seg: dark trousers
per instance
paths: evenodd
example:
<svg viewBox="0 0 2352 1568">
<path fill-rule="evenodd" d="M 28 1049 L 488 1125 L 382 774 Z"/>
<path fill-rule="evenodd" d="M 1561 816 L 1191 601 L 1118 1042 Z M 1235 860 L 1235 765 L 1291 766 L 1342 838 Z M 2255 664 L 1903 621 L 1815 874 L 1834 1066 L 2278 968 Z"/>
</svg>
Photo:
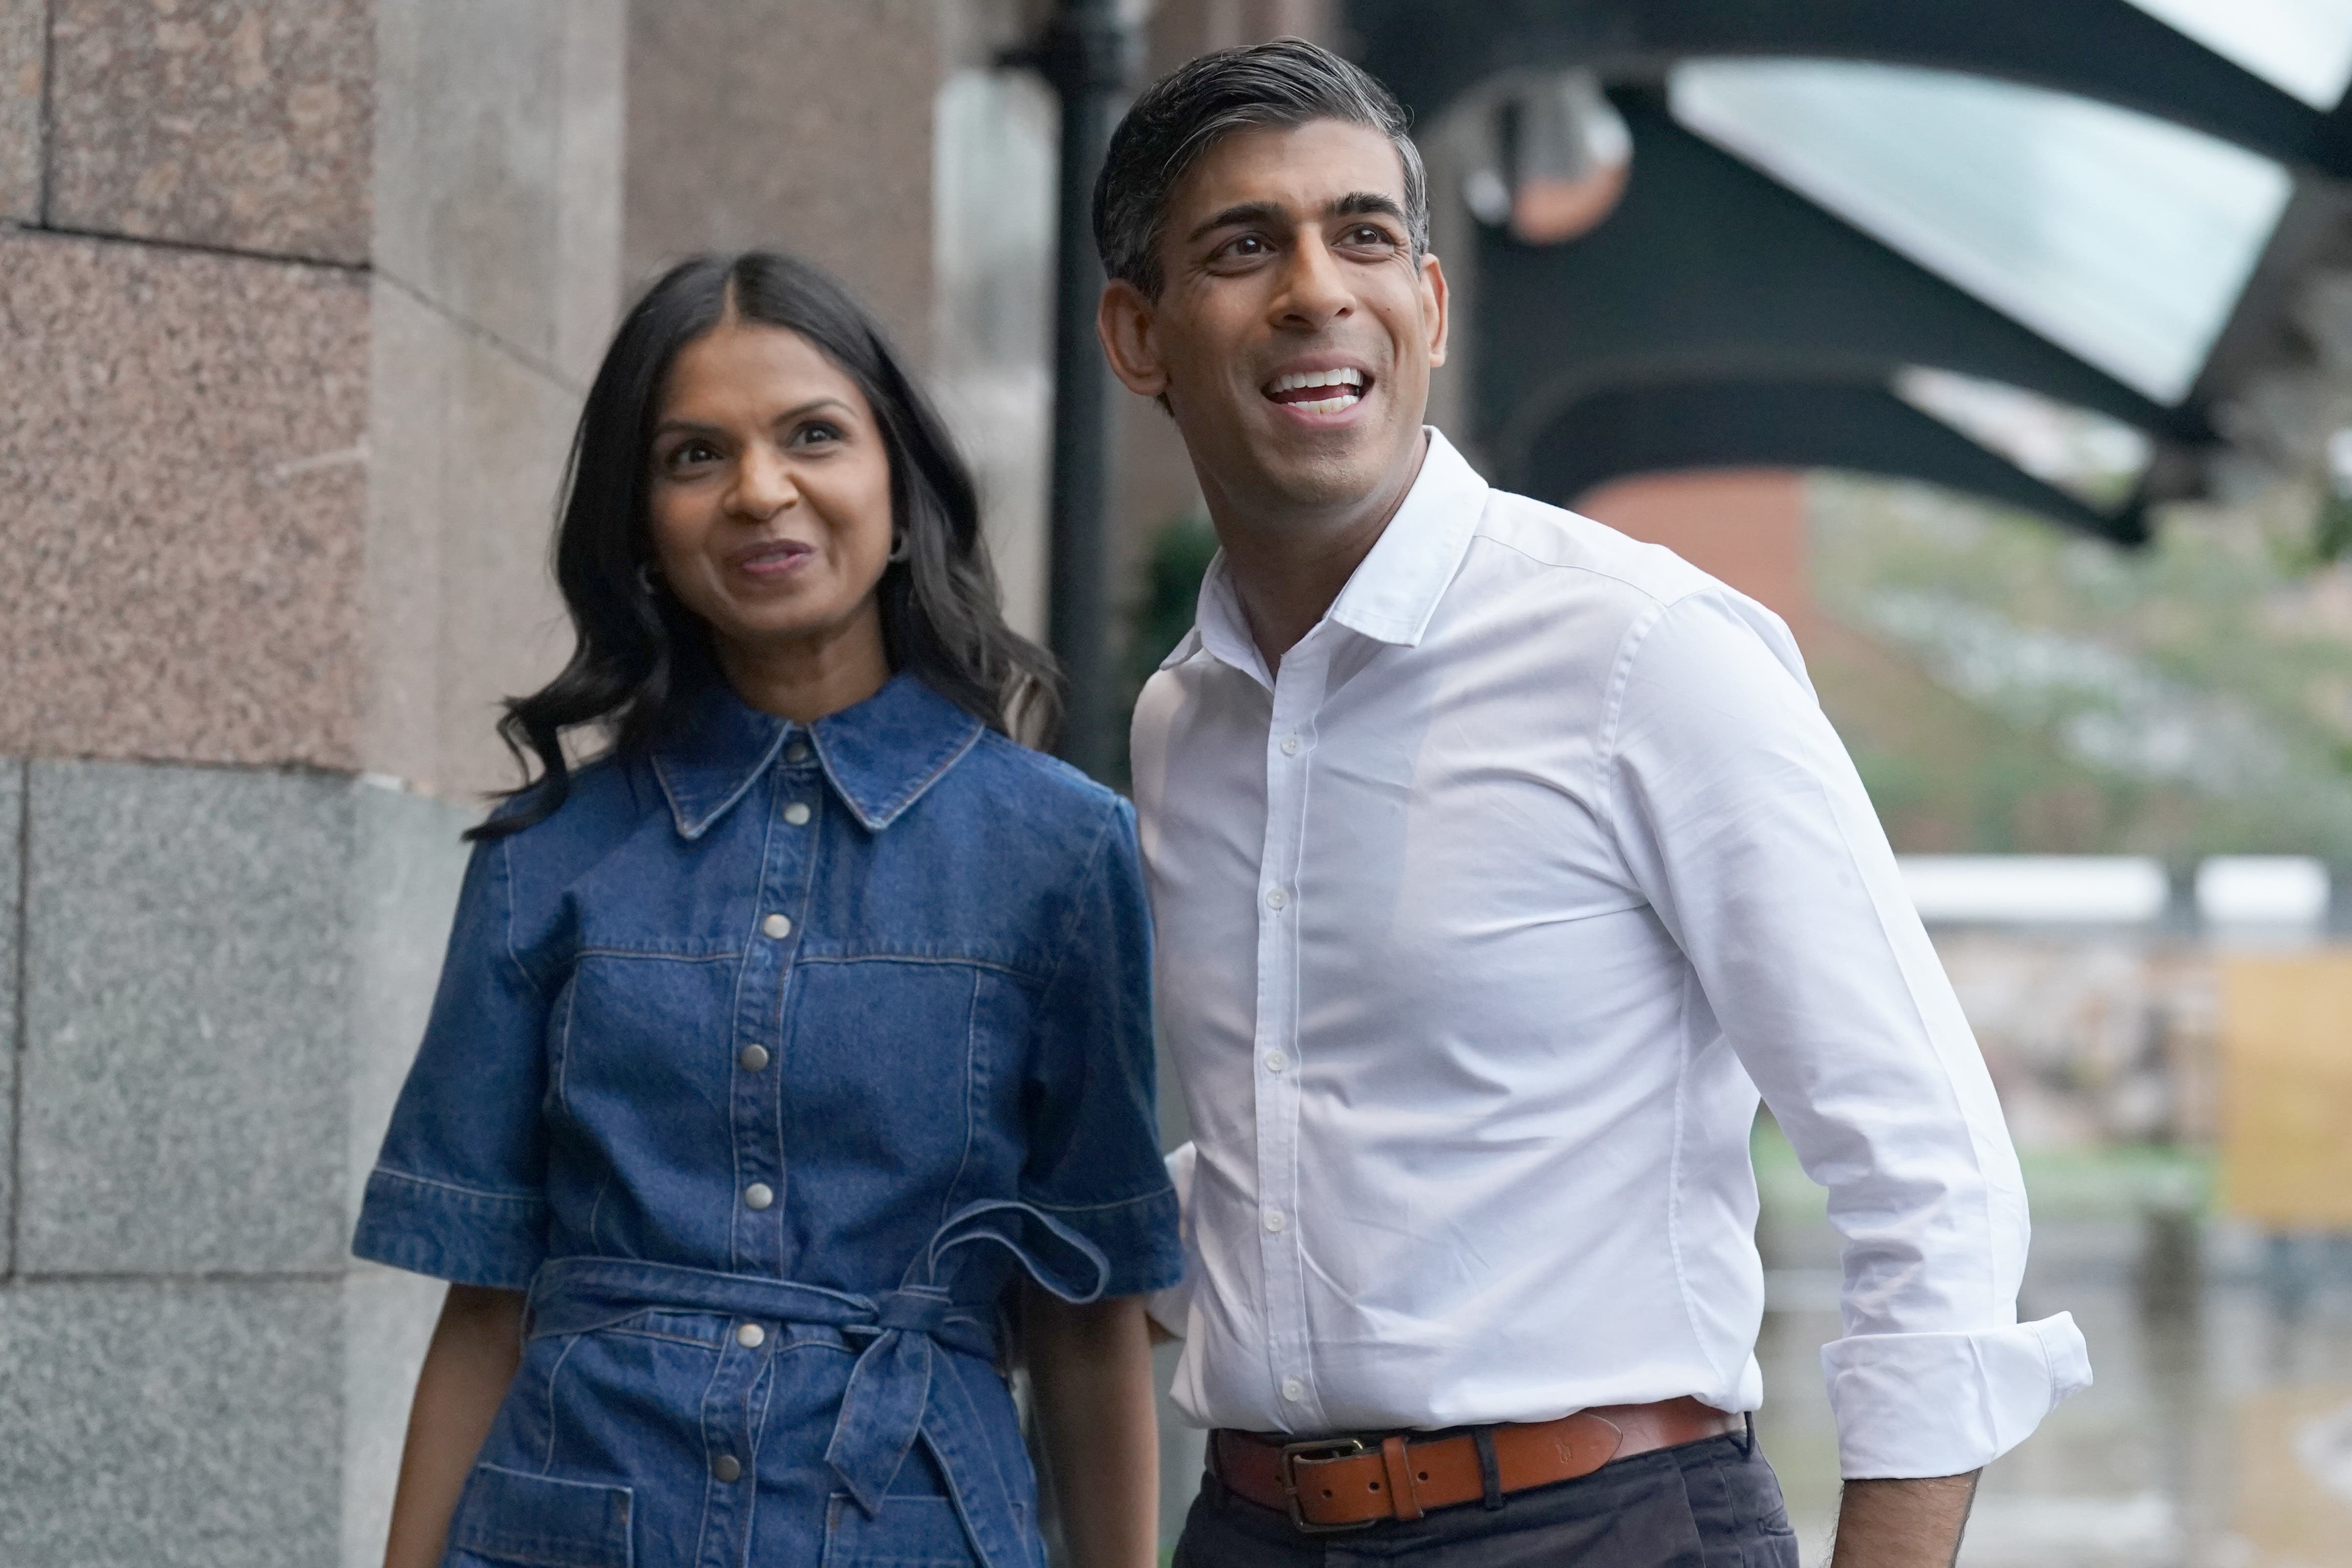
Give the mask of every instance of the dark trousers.
<svg viewBox="0 0 2352 1568">
<path fill-rule="evenodd" d="M 1728 1436 L 1635 1456 L 1570 1481 L 1507 1495 L 1496 1510 L 1473 1503 L 1431 1512 L 1416 1522 L 1391 1521 L 1344 1533 L 1302 1534 L 1288 1518 L 1236 1496 L 1209 1476 L 1190 1512 L 1174 1555 L 1174 1568 L 1799 1568 L 1798 1544 L 1789 1524 L 1776 1477 L 1748 1436 Z"/>
</svg>

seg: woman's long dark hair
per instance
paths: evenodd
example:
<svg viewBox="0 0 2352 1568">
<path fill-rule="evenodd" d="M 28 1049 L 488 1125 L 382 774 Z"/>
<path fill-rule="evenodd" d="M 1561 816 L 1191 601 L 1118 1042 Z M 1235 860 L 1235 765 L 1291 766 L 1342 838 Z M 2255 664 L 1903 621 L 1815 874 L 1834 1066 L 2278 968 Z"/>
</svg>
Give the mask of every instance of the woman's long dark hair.
<svg viewBox="0 0 2352 1568">
<path fill-rule="evenodd" d="M 906 542 L 908 557 L 887 567 L 877 592 L 891 668 L 912 674 L 991 727 L 1036 744 L 1048 744 L 1059 719 L 1059 674 L 1050 655 L 1007 627 L 982 537 L 977 488 L 940 418 L 906 373 L 872 314 L 839 284 L 811 264 L 775 252 L 756 251 L 684 261 L 657 280 L 625 318 L 592 385 L 572 444 L 553 553 L 554 570 L 577 639 L 565 668 L 538 693 L 509 700 L 499 730 L 527 778 L 508 798 L 516 805 L 472 830 L 470 838 L 499 837 L 552 816 L 571 790 L 563 737 L 583 725 L 603 729 L 614 752 L 635 754 L 674 731 L 691 699 L 719 675 L 705 625 L 655 581 L 649 524 L 650 449 L 664 384 L 677 353 L 726 317 L 791 330 L 811 342 L 858 384 L 878 421 L 888 454 L 895 526 Z"/>
</svg>

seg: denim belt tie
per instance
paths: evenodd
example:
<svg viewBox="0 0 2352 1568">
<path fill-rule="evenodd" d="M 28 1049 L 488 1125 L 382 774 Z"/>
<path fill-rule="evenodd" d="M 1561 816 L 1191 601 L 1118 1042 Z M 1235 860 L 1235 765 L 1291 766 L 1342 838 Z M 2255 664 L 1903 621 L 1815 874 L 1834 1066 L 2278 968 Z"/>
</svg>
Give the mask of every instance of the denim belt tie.
<svg viewBox="0 0 2352 1568">
<path fill-rule="evenodd" d="M 938 1281 L 946 1254 L 970 1242 L 1004 1247 L 1040 1287 L 1073 1304 L 1095 1300 L 1108 1280 L 1108 1263 L 1094 1245 L 1067 1226 L 1026 1203 L 994 1199 L 967 1205 L 936 1231 L 897 1289 L 869 1297 L 778 1279 L 709 1271 L 624 1258 L 581 1256 L 548 1261 L 538 1269 L 530 1290 L 527 1320 L 531 1334 L 587 1332 L 647 1309 L 695 1310 L 833 1328 L 863 1345 L 854 1364 L 824 1458 L 844 1489 L 869 1516 L 876 1512 L 918 1435 L 929 1428 L 943 1472 L 985 1558 L 999 1566 L 1024 1562 L 1013 1501 L 994 1468 L 971 1462 L 977 1449 L 940 1426 L 938 1354 L 941 1349 L 992 1363 L 997 1351 L 993 1302 L 959 1302 Z M 955 1410 L 971 1411 L 971 1400 L 956 1399 Z"/>
</svg>

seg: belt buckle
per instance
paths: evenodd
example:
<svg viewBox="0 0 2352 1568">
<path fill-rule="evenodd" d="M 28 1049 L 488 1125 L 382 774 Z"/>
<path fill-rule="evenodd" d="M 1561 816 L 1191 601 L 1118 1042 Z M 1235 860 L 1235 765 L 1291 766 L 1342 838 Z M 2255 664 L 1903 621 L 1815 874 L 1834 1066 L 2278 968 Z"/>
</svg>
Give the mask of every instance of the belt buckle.
<svg viewBox="0 0 2352 1568">
<path fill-rule="evenodd" d="M 1319 1523 L 1307 1520 L 1302 1510 L 1295 1466 L 1301 1458 L 1337 1458 L 1373 1452 L 1371 1447 L 1357 1436 L 1340 1436 L 1286 1443 L 1280 1447 L 1279 1476 L 1293 1526 L 1304 1534 L 1340 1533 L 1365 1529 L 1382 1521 L 1376 1519 L 1342 1523 Z"/>
</svg>

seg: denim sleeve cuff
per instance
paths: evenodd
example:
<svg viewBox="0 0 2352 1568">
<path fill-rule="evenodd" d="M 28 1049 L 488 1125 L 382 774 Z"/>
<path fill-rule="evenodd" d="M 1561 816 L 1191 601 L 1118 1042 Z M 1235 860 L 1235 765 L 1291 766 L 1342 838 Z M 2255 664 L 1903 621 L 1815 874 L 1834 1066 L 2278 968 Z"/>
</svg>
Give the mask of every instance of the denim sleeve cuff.
<svg viewBox="0 0 2352 1568">
<path fill-rule="evenodd" d="M 1024 1199 L 1083 1236 L 1103 1252 L 1110 1271 L 1101 1296 L 1110 1298 L 1144 1294 L 1174 1284 L 1182 1273 L 1182 1256 L 1178 1232 L 1178 1204 L 1174 1194 L 1165 1188 L 1130 1199 L 1097 1205 L 1071 1206 L 1029 1198 Z"/>
<path fill-rule="evenodd" d="M 547 1208 L 541 1197 L 469 1189 L 380 1167 L 370 1175 L 352 1250 L 360 1258 L 460 1284 L 521 1290 L 527 1289 L 544 1254 Z"/>
<path fill-rule="evenodd" d="M 1839 1435 L 1842 1475 L 1848 1479 L 1951 1476 L 1976 1470 L 2025 1439 L 2055 1405 L 2093 1381 L 2084 1342 L 2068 1312 L 2036 1321 L 1983 1331 L 1857 1335 L 1832 1342 L 1821 1353 Z"/>
</svg>

